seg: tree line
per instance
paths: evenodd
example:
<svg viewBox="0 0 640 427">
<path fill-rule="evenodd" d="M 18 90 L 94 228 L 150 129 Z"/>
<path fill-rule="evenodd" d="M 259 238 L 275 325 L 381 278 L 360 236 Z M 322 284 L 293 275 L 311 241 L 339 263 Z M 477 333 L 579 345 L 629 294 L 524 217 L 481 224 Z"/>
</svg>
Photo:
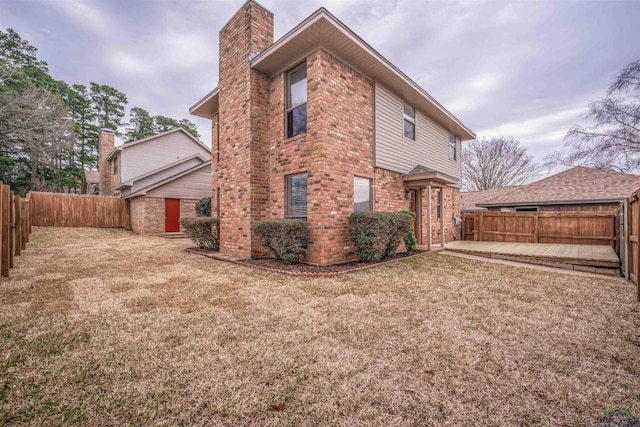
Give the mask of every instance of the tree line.
<svg viewBox="0 0 640 427">
<path fill-rule="evenodd" d="M 131 108 L 128 122 L 124 122 L 127 99 L 125 94 L 110 86 L 93 82 L 88 86 L 81 84 L 70 84 L 51 76 L 47 63 L 37 58 L 37 49 L 12 29 L 0 30 L 0 180 L 11 187 L 18 194 L 23 196 L 29 191 L 79 192 L 84 170 L 97 170 L 98 156 L 98 134 L 101 129 L 111 129 L 127 143 L 178 127 L 182 127 L 195 137 L 200 138 L 195 125 L 187 119 L 179 120 L 159 115 L 153 116 L 145 109 L 138 107 Z"/>
</svg>

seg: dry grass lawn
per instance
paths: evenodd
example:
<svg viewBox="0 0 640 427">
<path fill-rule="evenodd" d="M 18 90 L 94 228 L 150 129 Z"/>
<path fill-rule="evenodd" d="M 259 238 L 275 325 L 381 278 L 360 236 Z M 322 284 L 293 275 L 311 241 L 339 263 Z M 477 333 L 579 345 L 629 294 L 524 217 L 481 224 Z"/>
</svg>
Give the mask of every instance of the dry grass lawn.
<svg viewBox="0 0 640 427">
<path fill-rule="evenodd" d="M 608 409 L 626 408 L 637 417 L 640 413 L 640 317 L 633 287 L 621 280 L 585 278 L 430 254 L 335 278 L 292 278 L 254 270 L 183 252 L 189 241 L 143 237 L 119 230 L 35 228 L 29 246 L 0 288 L 0 424 L 70 425 L 379 425 L 589 425 Z"/>
</svg>

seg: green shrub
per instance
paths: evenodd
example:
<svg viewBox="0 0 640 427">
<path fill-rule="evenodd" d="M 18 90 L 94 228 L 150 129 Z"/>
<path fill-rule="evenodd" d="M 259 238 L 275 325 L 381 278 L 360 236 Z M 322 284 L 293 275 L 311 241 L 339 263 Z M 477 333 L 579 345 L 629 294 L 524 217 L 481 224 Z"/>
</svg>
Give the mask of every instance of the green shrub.
<svg viewBox="0 0 640 427">
<path fill-rule="evenodd" d="M 288 261 L 292 263 L 297 263 L 301 255 L 301 248 L 300 241 L 306 238 L 308 231 L 308 224 L 304 221 L 292 219 L 275 219 L 271 220 L 256 221 L 251 228 L 261 237 L 263 246 L 273 253 L 276 259 Z"/>
<path fill-rule="evenodd" d="M 402 242 L 408 230 L 412 223 L 412 216 L 401 212 L 396 213 L 390 212 L 363 212 L 351 214 L 349 221 L 349 230 L 352 242 L 354 243 L 356 253 L 361 261 L 370 262 L 383 260 L 394 256 L 398 247 Z"/>
<path fill-rule="evenodd" d="M 416 215 L 414 212 L 408 210 L 404 210 L 400 212 L 410 215 L 412 219 L 408 229 L 404 237 L 405 247 L 408 252 L 411 252 L 415 250 L 417 245 L 417 242 L 413 225 L 415 221 Z"/>
<path fill-rule="evenodd" d="M 195 206 L 196 215 L 199 217 L 210 217 L 211 215 L 211 197 L 206 197 L 199 200 L 198 201 Z"/>
<path fill-rule="evenodd" d="M 202 249 L 219 250 L 218 219 L 209 217 L 189 217 L 185 218 L 180 218 L 180 224 L 182 227 L 184 232 L 198 247 Z"/>
</svg>

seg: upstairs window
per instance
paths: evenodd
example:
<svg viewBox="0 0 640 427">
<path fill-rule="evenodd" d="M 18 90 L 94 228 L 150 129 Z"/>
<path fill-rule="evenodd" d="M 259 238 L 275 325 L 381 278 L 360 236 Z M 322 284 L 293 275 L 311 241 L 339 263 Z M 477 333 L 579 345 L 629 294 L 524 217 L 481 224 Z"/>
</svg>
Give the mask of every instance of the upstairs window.
<svg viewBox="0 0 640 427">
<path fill-rule="evenodd" d="M 457 159 L 456 145 L 456 137 L 453 135 L 449 135 L 449 157 L 452 161 Z"/>
<path fill-rule="evenodd" d="M 354 212 L 367 212 L 371 210 L 371 179 L 355 176 L 354 179 Z"/>
<path fill-rule="evenodd" d="M 411 105 L 404 103 L 404 137 L 408 138 L 415 141 L 415 108 Z"/>
<path fill-rule="evenodd" d="M 113 172 L 116 173 L 117 173 L 118 169 L 118 157 L 116 157 L 115 159 L 114 157 L 113 164 Z"/>
<path fill-rule="evenodd" d="M 287 139 L 306 132 L 307 124 L 307 77 L 306 62 L 286 73 L 286 99 L 287 103 L 286 118 L 286 125 Z"/>
</svg>

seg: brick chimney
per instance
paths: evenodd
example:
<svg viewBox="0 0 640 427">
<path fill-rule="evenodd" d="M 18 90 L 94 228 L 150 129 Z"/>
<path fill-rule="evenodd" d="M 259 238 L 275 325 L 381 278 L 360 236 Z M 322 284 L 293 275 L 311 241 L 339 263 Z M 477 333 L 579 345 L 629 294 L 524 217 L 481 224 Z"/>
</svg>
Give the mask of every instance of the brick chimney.
<svg viewBox="0 0 640 427">
<path fill-rule="evenodd" d="M 214 177 L 214 193 L 220 189 L 220 249 L 222 253 L 245 258 L 261 252 L 260 240 L 252 234 L 251 223 L 265 218 L 269 201 L 268 155 L 270 78 L 250 67 L 250 58 L 273 44 L 273 14 L 253 0 L 248 0 L 223 28 L 219 35 L 220 46 L 219 51 L 219 124 L 219 161 L 217 169 L 217 184 Z"/>
<path fill-rule="evenodd" d="M 99 183 L 99 196 L 113 196 L 113 189 L 112 178 L 113 172 L 110 163 L 107 158 L 114 149 L 115 139 L 115 133 L 109 129 L 102 129 L 99 134 L 99 140 L 98 144 L 99 154 L 98 161 Z"/>
</svg>

